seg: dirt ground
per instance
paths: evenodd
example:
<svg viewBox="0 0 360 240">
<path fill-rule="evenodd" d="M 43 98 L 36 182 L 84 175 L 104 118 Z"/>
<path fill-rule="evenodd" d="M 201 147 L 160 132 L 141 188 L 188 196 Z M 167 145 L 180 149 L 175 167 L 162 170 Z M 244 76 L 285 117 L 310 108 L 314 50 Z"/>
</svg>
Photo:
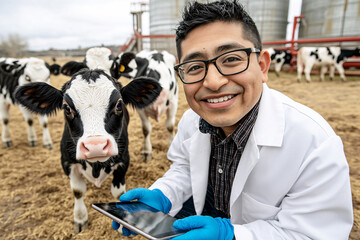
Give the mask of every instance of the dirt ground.
<svg viewBox="0 0 360 240">
<path fill-rule="evenodd" d="M 26 126 L 18 108 L 13 106 L 10 110 L 11 114 L 10 126 L 13 139 L 13 146 L 9 149 L 0 149 L 0 239 L 82 239 L 86 240 L 95 239 L 126 239 L 111 228 L 111 220 L 91 208 L 91 203 L 114 201 L 110 192 L 111 179 L 108 179 L 100 190 L 89 182 L 85 198 L 89 219 L 89 228 L 76 236 L 73 232 L 73 196 L 68 179 L 61 168 L 59 146 L 64 122 L 62 113 L 49 117 L 49 127 L 54 145 L 54 150 L 43 149 L 41 141 L 42 132 L 35 120 L 36 129 L 40 145 L 32 148 L 27 145 Z M 346 155 L 350 166 L 350 170 L 354 209 L 354 226 L 350 236 L 351 240 L 360 239 L 360 141 L 360 77 L 348 77 L 348 81 L 342 83 L 338 77 L 333 81 L 319 82 L 318 76 L 313 76 L 313 83 L 297 82 L 295 74 L 283 73 L 279 78 L 270 72 L 268 86 L 281 91 L 292 98 L 318 111 L 331 125 L 344 142 Z M 140 120 L 135 110 L 129 109 L 131 119 L 129 129 L 130 147 L 129 145 L 131 163 L 126 178 L 128 190 L 137 187 L 148 187 L 169 168 L 170 162 L 166 159 L 167 145 L 167 131 L 165 127 L 165 116 L 158 122 L 152 121 L 153 131 L 151 136 L 153 145 L 153 159 L 148 163 L 143 163 L 140 156 L 140 150 L 143 139 Z M 188 107 L 181 87 L 176 125 L 184 112 Z M 52 77 L 51 84 L 57 88 L 61 87 L 68 77 L 61 75 Z M 69 59 L 62 59 L 61 65 Z M 144 239 L 139 236 L 132 239 Z"/>
</svg>

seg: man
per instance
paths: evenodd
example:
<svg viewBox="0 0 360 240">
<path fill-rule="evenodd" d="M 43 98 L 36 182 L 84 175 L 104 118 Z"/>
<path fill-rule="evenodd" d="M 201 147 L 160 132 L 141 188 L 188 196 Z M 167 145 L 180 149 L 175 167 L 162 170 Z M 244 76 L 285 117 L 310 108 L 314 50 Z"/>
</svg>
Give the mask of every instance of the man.
<svg viewBox="0 0 360 240">
<path fill-rule="evenodd" d="M 353 223 L 352 202 L 348 167 L 341 140 L 323 118 L 312 110 L 267 87 L 266 83 L 270 60 L 268 52 L 262 51 L 260 36 L 253 21 L 239 3 L 235 0 L 213 2 L 208 4 L 192 3 L 185 9 L 182 20 L 177 28 L 176 37 L 179 64 L 175 68 L 184 85 L 184 91 L 190 108 L 181 119 L 178 126 L 178 132 L 168 152 L 168 158 L 173 162 L 169 170 L 148 189 L 139 188 L 131 190 L 120 197 L 120 201 L 138 200 L 179 218 L 174 224 L 175 228 L 189 230 L 187 233 L 174 239 L 267 239 L 348 239 Z M 130 235 L 129 230 L 123 229 L 124 235 Z M 112 226 L 116 229 L 120 226 L 114 222 Z"/>
</svg>

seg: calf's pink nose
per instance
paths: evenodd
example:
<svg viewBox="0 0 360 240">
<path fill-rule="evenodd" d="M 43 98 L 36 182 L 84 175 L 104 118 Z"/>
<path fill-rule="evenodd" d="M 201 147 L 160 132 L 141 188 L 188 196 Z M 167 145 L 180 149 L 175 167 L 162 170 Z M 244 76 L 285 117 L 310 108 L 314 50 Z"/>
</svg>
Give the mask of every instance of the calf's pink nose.
<svg viewBox="0 0 360 240">
<path fill-rule="evenodd" d="M 87 137 L 84 141 L 80 143 L 80 150 L 85 159 L 99 158 L 108 157 L 113 155 L 111 152 L 111 143 L 110 139 L 100 136 L 95 136 L 93 137 Z"/>
</svg>

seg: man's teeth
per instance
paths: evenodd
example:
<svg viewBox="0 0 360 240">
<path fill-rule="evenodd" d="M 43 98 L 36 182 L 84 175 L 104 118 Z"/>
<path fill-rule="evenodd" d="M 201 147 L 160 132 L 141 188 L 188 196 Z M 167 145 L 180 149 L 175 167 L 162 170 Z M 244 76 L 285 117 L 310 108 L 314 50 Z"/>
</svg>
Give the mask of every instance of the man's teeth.
<svg viewBox="0 0 360 240">
<path fill-rule="evenodd" d="M 225 96 L 218 98 L 210 99 L 206 99 L 207 102 L 212 103 L 217 103 L 225 101 L 232 99 L 235 95 L 227 95 L 229 96 Z"/>
</svg>

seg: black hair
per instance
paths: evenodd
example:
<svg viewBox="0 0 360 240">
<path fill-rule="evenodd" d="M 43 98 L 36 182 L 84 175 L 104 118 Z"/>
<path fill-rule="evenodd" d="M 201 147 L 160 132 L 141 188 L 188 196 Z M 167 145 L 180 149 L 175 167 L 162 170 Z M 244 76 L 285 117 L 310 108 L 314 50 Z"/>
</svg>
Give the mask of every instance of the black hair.
<svg viewBox="0 0 360 240">
<path fill-rule="evenodd" d="M 236 0 L 222 0 L 214 2 L 206 3 L 190 2 L 184 9 L 182 16 L 182 21 L 180 21 L 178 26 L 176 30 L 176 45 L 178 57 L 179 61 L 181 57 L 181 43 L 192 30 L 199 26 L 218 21 L 227 22 L 238 22 L 242 24 L 244 38 L 250 41 L 254 44 L 255 48 L 262 50 L 262 45 L 260 35 L 254 21 L 245 10 L 243 6 Z"/>
</svg>

